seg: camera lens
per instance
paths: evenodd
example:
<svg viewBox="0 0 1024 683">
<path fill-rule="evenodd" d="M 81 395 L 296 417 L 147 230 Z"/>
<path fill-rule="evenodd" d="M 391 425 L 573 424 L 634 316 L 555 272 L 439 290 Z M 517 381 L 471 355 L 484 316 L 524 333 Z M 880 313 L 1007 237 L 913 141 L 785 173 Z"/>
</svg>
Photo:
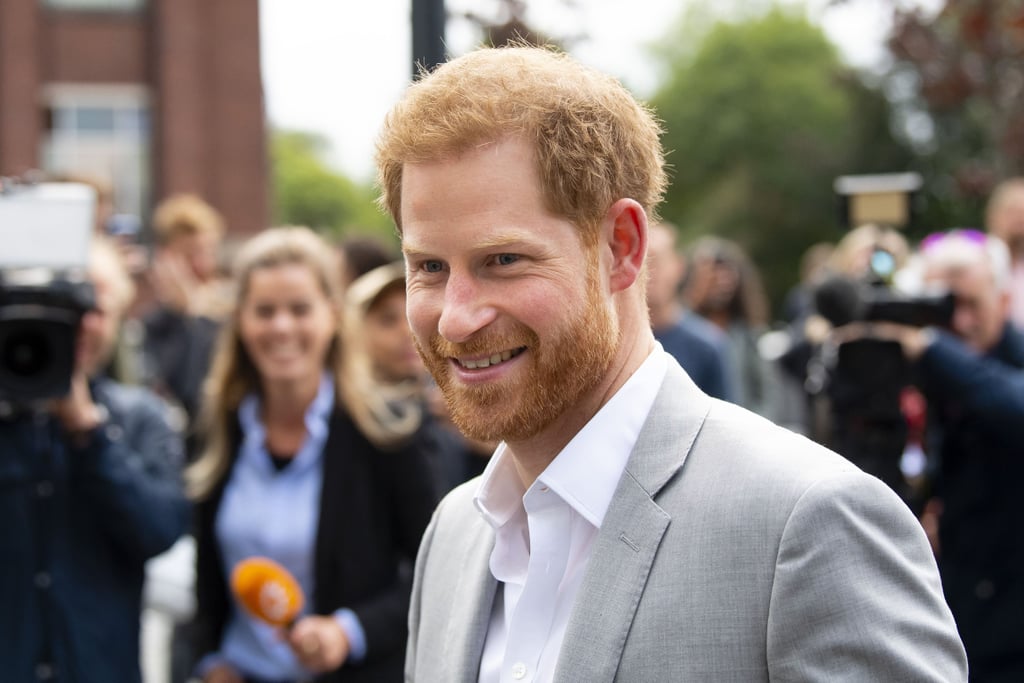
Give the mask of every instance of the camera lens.
<svg viewBox="0 0 1024 683">
<path fill-rule="evenodd" d="M 45 336 L 31 331 L 23 331 L 18 333 L 11 334 L 4 342 L 0 354 L 0 363 L 7 373 L 22 378 L 29 378 L 37 376 L 48 368 L 51 362 L 51 355 L 48 341 Z"/>
<path fill-rule="evenodd" d="M 881 249 L 876 249 L 872 254 L 870 260 L 870 268 L 873 274 L 887 281 L 895 272 L 896 268 L 895 257 L 888 251 Z"/>
</svg>

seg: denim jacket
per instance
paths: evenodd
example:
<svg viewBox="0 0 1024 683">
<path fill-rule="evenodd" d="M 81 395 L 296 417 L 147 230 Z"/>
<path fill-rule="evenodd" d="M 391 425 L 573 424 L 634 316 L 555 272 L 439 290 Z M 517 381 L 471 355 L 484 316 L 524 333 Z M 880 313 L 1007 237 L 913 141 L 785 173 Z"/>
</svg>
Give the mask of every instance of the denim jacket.
<svg viewBox="0 0 1024 683">
<path fill-rule="evenodd" d="M 47 412 L 0 419 L 0 679 L 15 681 L 52 680 L 77 683 L 139 682 L 139 626 L 145 561 L 170 547 L 187 528 L 190 509 L 181 487 L 182 441 L 167 421 L 162 401 L 146 390 L 101 380 L 91 385 L 93 398 L 110 413 L 106 423 L 84 439 L 70 440 Z"/>
</svg>

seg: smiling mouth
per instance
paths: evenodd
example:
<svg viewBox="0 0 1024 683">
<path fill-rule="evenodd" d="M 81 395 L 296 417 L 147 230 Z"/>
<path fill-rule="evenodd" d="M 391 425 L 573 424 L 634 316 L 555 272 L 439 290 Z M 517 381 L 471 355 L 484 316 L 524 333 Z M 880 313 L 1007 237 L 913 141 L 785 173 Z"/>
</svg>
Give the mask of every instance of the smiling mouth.
<svg viewBox="0 0 1024 683">
<path fill-rule="evenodd" d="M 517 356 L 525 350 L 525 346 L 512 350 L 507 350 L 500 353 L 496 353 L 487 358 L 471 360 L 453 359 L 460 367 L 467 369 L 484 369 L 507 361 Z"/>
</svg>

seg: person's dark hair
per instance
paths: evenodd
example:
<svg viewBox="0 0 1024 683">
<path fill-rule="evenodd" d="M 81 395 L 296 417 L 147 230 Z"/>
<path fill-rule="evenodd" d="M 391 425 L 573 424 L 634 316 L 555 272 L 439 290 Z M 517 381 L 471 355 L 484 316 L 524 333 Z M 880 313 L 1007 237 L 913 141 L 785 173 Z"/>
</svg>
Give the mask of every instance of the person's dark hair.
<svg viewBox="0 0 1024 683">
<path fill-rule="evenodd" d="M 393 262 L 401 257 L 396 248 L 378 236 L 367 234 L 355 234 L 343 238 L 339 244 L 339 248 L 342 254 L 344 271 L 343 278 L 345 285 L 349 284 L 365 274 L 379 267 Z"/>
<path fill-rule="evenodd" d="M 721 238 L 708 236 L 698 240 L 691 249 L 691 262 L 711 261 L 718 265 L 730 266 L 737 273 L 737 287 L 727 306 L 730 316 L 744 321 L 748 324 L 757 327 L 767 325 L 770 320 L 770 310 L 768 301 L 759 272 L 743 248 L 735 242 Z M 704 302 L 696 301 L 691 302 L 697 312 L 703 314 L 709 313 L 704 308 Z"/>
</svg>

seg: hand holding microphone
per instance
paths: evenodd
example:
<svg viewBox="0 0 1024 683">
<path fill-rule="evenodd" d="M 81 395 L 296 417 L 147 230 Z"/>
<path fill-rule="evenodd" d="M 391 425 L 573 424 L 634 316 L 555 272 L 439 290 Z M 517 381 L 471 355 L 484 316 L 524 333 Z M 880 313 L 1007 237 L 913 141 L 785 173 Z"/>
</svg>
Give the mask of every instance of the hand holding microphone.
<svg viewBox="0 0 1024 683">
<path fill-rule="evenodd" d="M 331 616 L 313 615 L 297 618 L 305 602 L 301 586 L 288 570 L 266 557 L 252 557 L 238 563 L 232 572 L 231 588 L 239 602 L 247 612 L 257 619 L 283 630 L 283 635 L 300 663 L 312 672 L 320 673 L 336 669 L 345 661 L 349 652 L 348 638 L 336 620 Z"/>
<path fill-rule="evenodd" d="M 302 589 L 295 578 L 283 566 L 265 557 L 252 557 L 241 561 L 234 568 L 231 578 L 231 588 L 239 602 L 252 616 L 274 626 L 290 628 L 305 602 Z"/>
<path fill-rule="evenodd" d="M 322 673 L 335 670 L 343 664 L 348 657 L 350 648 L 347 636 L 333 616 L 311 615 L 298 620 L 287 633 L 287 640 L 296 657 L 304 667 L 315 673 Z"/>
</svg>

